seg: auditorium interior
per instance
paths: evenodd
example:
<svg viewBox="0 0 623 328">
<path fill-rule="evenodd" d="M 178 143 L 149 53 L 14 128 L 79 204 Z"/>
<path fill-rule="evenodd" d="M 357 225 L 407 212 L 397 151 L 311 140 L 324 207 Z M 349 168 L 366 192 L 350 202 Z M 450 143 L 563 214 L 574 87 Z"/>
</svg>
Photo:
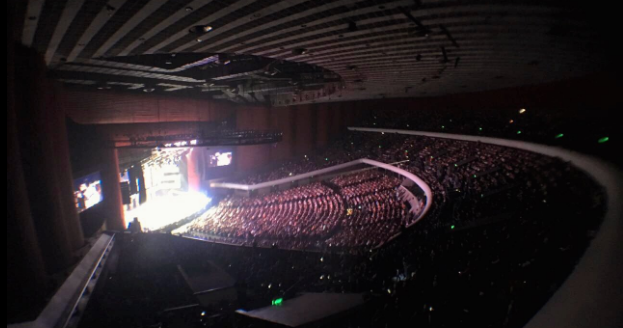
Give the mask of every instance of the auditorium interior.
<svg viewBox="0 0 623 328">
<path fill-rule="evenodd" d="M 587 1 L 535 0 L 7 0 L 7 328 L 173 328 L 218 327 L 391 328 L 396 327 L 623 328 L 623 126 L 620 115 L 622 97 L 619 14 L 614 6 Z"/>
</svg>

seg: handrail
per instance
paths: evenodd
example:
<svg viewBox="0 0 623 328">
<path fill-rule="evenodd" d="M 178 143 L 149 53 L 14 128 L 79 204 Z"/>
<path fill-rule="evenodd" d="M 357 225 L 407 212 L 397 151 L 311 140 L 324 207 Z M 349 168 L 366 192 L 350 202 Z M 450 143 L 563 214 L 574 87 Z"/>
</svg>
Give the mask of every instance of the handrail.
<svg viewBox="0 0 623 328">
<path fill-rule="evenodd" d="M 116 236 L 103 234 L 66 280 L 35 321 L 11 325 L 7 325 L 8 328 L 51 328 L 66 327 L 69 322 L 93 276 L 114 240 Z"/>
<path fill-rule="evenodd" d="M 524 150 L 549 156 L 554 156 L 570 162 L 575 166 L 591 176 L 606 189 L 608 197 L 608 209 L 600 230 L 585 253 L 577 267 L 548 302 L 525 327 L 527 328 L 572 328 L 619 327 L 622 321 L 623 297 L 623 281 L 621 277 L 623 273 L 623 248 L 620 243 L 623 238 L 623 174 L 614 166 L 599 159 L 572 151 L 554 147 L 525 142 L 485 137 L 390 129 L 353 128 L 348 129 L 354 131 L 402 134 L 485 143 Z"/>
</svg>

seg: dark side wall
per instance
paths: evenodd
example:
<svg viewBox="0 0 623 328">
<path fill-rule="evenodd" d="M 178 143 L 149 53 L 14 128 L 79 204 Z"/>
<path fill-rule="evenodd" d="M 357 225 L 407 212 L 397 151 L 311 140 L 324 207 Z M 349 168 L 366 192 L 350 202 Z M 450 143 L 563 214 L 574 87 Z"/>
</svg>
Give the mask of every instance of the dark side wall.
<svg viewBox="0 0 623 328">
<path fill-rule="evenodd" d="M 238 170 L 245 171 L 266 166 L 278 161 L 304 155 L 308 152 L 325 147 L 347 127 L 359 124 L 379 110 L 388 109 L 400 111 L 420 111 L 433 114 L 438 110 L 451 110 L 444 113 L 478 110 L 480 114 L 486 115 L 487 111 L 494 111 L 503 108 L 532 108 L 537 107 L 541 110 L 548 111 L 554 116 L 571 118 L 589 125 L 609 124 L 613 114 L 620 106 L 622 102 L 620 97 L 621 83 L 611 74 L 603 73 L 570 80 L 561 81 L 552 83 L 482 92 L 468 93 L 438 97 L 394 99 L 379 99 L 362 101 L 329 103 L 270 108 L 241 107 L 237 109 L 237 123 L 239 128 L 258 129 L 276 129 L 284 132 L 284 141 L 278 145 L 241 147 L 238 153 Z"/>
<path fill-rule="evenodd" d="M 354 123 L 358 112 L 356 103 L 337 103 L 333 104 L 313 104 L 285 107 L 266 108 L 262 107 L 239 107 L 236 111 L 237 128 L 242 129 L 277 130 L 283 133 L 283 141 L 275 145 L 268 145 L 237 147 L 238 161 L 237 167 L 239 171 L 243 171 L 262 167 L 274 162 L 308 154 L 316 149 L 324 148 L 346 128 Z"/>
<path fill-rule="evenodd" d="M 41 56 L 32 50 L 16 45 L 13 24 L 15 16 L 11 14 L 15 8 L 8 1 L 7 6 L 7 292 L 7 310 L 9 318 L 24 318 L 31 319 L 29 310 L 44 302 L 45 298 L 54 287 L 50 283 L 49 276 L 68 268 L 79 259 L 73 255 L 85 245 L 73 197 L 72 172 L 65 123 L 65 114 L 59 100 L 59 90 L 56 84 L 46 79 L 46 66 Z"/>
</svg>

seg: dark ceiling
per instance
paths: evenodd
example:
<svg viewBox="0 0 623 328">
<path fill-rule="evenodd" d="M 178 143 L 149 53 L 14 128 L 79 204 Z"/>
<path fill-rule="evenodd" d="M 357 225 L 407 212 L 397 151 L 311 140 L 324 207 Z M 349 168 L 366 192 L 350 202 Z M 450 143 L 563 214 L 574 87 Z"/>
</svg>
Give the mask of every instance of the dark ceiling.
<svg viewBox="0 0 623 328">
<path fill-rule="evenodd" d="M 190 91 L 202 96 L 244 102 L 256 102 L 287 106 L 294 97 L 299 103 L 369 99 L 384 97 L 421 97 L 488 90 L 560 80 L 589 74 L 606 68 L 603 29 L 583 7 L 571 6 L 569 2 L 545 0 L 538 1 L 376 0 L 80 0 L 31 0 L 24 7 L 24 26 L 21 43 L 33 47 L 44 54 L 54 77 L 70 85 L 79 85 L 101 89 L 121 89 L 139 92 L 181 93 Z M 188 65 L 212 74 L 187 74 Z M 278 65 L 288 66 L 288 73 L 272 71 Z"/>
</svg>

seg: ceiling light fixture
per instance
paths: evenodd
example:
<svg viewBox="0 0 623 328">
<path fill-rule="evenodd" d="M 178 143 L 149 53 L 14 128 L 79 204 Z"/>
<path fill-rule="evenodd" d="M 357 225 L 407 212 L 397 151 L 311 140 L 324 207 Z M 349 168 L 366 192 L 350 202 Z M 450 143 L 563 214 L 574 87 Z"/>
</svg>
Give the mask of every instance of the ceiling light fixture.
<svg viewBox="0 0 623 328">
<path fill-rule="evenodd" d="M 293 50 L 292 49 L 292 54 L 295 55 L 304 55 L 310 52 L 308 51 L 310 50 L 303 48 L 298 48 Z"/>
<path fill-rule="evenodd" d="M 189 29 L 189 33 L 194 34 L 204 34 L 210 32 L 214 29 L 212 26 L 208 25 L 196 25 L 198 26 L 194 26 Z"/>
</svg>

